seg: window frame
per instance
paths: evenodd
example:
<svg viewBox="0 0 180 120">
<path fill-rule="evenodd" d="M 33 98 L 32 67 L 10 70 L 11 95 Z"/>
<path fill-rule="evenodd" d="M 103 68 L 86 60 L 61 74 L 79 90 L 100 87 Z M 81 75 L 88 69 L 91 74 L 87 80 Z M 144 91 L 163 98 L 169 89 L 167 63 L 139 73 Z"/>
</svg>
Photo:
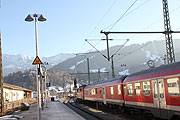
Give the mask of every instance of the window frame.
<svg viewBox="0 0 180 120">
<path fill-rule="evenodd" d="M 126 84 L 123 84 L 123 89 L 124 95 L 127 95 L 127 88 Z"/>
<path fill-rule="evenodd" d="M 167 91 L 169 96 L 180 96 L 180 78 L 179 77 L 175 77 L 173 78 L 167 78 L 166 81 L 167 87 Z M 179 89 L 179 94 L 177 94 L 169 93 L 169 89 L 168 86 L 169 88 L 168 84 L 168 80 L 170 80 L 171 79 L 177 79 L 178 80 L 178 84 L 176 84 L 178 89 Z"/>
<path fill-rule="evenodd" d="M 141 91 L 141 82 L 135 82 L 134 85 L 134 94 L 137 95 L 141 95 L 142 94 Z M 138 89 L 136 89 L 136 84 L 139 84 L 140 86 L 140 88 Z M 136 90 L 140 90 L 140 94 L 137 94 Z"/>
<path fill-rule="evenodd" d="M 117 87 L 118 93 L 118 95 L 121 95 L 121 85 L 120 83 Z"/>
<path fill-rule="evenodd" d="M 142 83 L 143 95 L 146 96 L 151 96 L 152 92 L 151 91 L 151 84 L 150 80 L 146 80 L 148 81 L 143 81 Z M 148 83 L 149 81 L 149 88 L 150 94 L 145 94 L 144 91 L 144 83 Z M 147 90 L 146 91 L 148 90 L 148 84 L 146 84 L 147 89 L 146 87 Z"/>
<path fill-rule="evenodd" d="M 132 83 L 128 83 L 127 86 L 127 95 L 133 95 L 134 91 L 133 93 L 133 84 Z M 131 89 L 129 89 L 130 87 L 129 86 L 131 85 Z M 130 92 L 129 93 L 129 91 L 130 91 Z"/>
<path fill-rule="evenodd" d="M 114 95 L 114 87 L 112 85 L 110 88 L 110 94 L 113 95 Z"/>
<path fill-rule="evenodd" d="M 99 92 L 100 96 L 102 93 L 102 89 L 100 89 Z"/>
</svg>

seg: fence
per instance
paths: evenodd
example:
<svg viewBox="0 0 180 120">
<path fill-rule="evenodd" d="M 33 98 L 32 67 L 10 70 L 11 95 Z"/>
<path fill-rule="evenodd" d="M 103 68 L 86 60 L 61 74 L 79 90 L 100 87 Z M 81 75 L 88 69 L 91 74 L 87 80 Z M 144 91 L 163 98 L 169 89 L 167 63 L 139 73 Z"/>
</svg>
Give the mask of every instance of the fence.
<svg viewBox="0 0 180 120">
<path fill-rule="evenodd" d="M 21 107 L 21 103 L 25 102 L 29 104 L 31 104 L 37 102 L 37 99 L 35 98 L 26 98 L 26 99 L 14 101 L 9 102 L 7 101 L 4 102 L 4 107 L 5 113 L 12 111 L 13 111 L 20 108 Z"/>
</svg>

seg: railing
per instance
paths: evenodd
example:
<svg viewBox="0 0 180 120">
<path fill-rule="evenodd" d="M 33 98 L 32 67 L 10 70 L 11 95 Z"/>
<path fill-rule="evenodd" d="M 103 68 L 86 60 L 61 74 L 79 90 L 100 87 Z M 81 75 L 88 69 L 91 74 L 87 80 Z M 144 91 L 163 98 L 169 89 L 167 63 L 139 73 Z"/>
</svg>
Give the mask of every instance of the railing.
<svg viewBox="0 0 180 120">
<path fill-rule="evenodd" d="M 25 102 L 29 104 L 32 104 L 38 101 L 37 100 L 36 98 L 26 98 L 22 100 L 13 101 L 9 102 L 5 101 L 4 103 L 4 107 L 5 113 L 10 112 L 8 111 L 13 111 L 20 108 L 21 107 L 21 103 Z"/>
</svg>

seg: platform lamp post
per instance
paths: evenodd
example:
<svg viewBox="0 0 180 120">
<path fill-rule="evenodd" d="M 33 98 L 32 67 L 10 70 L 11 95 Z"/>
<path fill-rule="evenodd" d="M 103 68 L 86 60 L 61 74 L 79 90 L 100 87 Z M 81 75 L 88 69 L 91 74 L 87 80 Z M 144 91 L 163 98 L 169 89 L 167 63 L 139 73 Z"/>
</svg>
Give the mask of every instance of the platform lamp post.
<svg viewBox="0 0 180 120">
<path fill-rule="evenodd" d="M 38 14 L 34 13 L 36 14 L 29 14 L 25 19 L 25 21 L 30 22 L 35 21 L 35 33 L 36 47 L 36 58 L 38 55 L 38 41 L 37 26 L 37 21 L 43 22 L 46 21 L 46 17 L 45 19 L 42 14 Z M 41 120 L 41 106 L 40 91 L 40 81 L 38 77 L 39 77 L 39 74 L 38 69 L 40 69 L 40 65 L 36 65 L 36 74 L 37 88 L 37 97 L 38 101 L 37 108 L 37 117 L 38 119 L 36 120 Z"/>
</svg>

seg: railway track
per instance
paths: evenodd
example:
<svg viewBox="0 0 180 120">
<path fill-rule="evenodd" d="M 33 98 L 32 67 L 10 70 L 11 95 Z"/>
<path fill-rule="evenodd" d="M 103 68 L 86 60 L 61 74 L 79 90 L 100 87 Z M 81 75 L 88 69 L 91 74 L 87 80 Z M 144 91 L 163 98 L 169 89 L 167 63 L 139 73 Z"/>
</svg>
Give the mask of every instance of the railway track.
<svg viewBox="0 0 180 120">
<path fill-rule="evenodd" d="M 87 120 L 159 120 L 161 119 L 156 119 L 153 117 L 143 116 L 145 115 L 140 114 L 136 115 L 138 114 L 122 113 L 118 112 L 114 112 L 114 110 L 112 109 L 105 110 L 103 109 L 104 110 L 100 109 L 102 110 L 97 110 L 91 107 L 87 106 L 83 104 L 75 103 L 67 103 L 66 105 L 77 113 L 83 117 Z"/>
<path fill-rule="evenodd" d="M 87 120 L 109 120 L 107 119 L 106 119 L 97 115 L 94 114 L 96 113 L 93 113 L 82 108 L 78 106 L 73 103 L 68 103 L 70 102 L 66 103 L 67 106 L 74 111 L 80 115 Z"/>
</svg>

